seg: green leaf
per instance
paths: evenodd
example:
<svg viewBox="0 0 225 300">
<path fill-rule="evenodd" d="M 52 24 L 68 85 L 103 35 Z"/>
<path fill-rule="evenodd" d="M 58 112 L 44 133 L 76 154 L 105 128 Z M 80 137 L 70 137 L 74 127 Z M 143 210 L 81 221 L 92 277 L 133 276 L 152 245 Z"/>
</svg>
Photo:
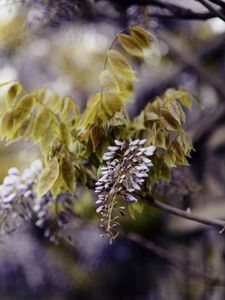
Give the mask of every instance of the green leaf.
<svg viewBox="0 0 225 300">
<path fill-rule="evenodd" d="M 115 114 L 115 112 L 122 110 L 124 107 L 123 103 L 121 99 L 118 95 L 111 93 L 103 93 L 102 102 L 103 107 L 110 118 L 111 117 Z"/>
<path fill-rule="evenodd" d="M 39 198 L 46 194 L 49 191 L 56 181 L 59 175 L 59 165 L 57 157 L 55 157 L 49 162 L 48 163 L 45 168 L 42 172 L 39 180 L 37 190 L 38 196 Z"/>
<path fill-rule="evenodd" d="M 161 130 L 157 132 L 154 143 L 155 146 L 160 147 L 166 149 L 166 132 L 162 130 Z"/>
<path fill-rule="evenodd" d="M 170 150 L 166 152 L 163 157 L 164 161 L 165 164 L 170 168 L 176 167 L 176 162 L 175 164 L 176 158 L 176 154 L 172 151 Z"/>
<path fill-rule="evenodd" d="M 78 106 L 72 98 L 68 96 L 64 96 L 62 100 L 62 106 L 60 114 L 61 118 L 66 119 L 73 116 L 75 113 L 79 114 L 79 108 Z"/>
<path fill-rule="evenodd" d="M 193 108 L 192 107 L 192 102 L 190 97 L 186 91 L 182 91 L 184 92 L 180 92 L 179 95 L 178 99 L 181 103 L 181 104 L 189 109 Z"/>
<path fill-rule="evenodd" d="M 122 54 L 115 50 L 111 50 L 107 51 L 107 56 L 111 67 L 116 74 L 116 75 L 124 77 L 128 80 L 132 80 L 130 81 L 136 80 L 135 72 L 132 67 L 128 61 Z"/>
<path fill-rule="evenodd" d="M 103 90 L 107 92 L 118 93 L 120 92 L 120 88 L 118 82 L 115 77 L 110 71 L 106 70 L 102 71 L 99 77 L 100 85 L 102 86 Z"/>
<path fill-rule="evenodd" d="M 63 182 L 62 176 L 60 171 L 59 174 L 59 175 L 57 179 L 53 185 L 52 185 L 51 189 L 51 193 L 54 198 L 62 192 L 62 188 L 64 183 Z"/>
<path fill-rule="evenodd" d="M 191 139 L 187 134 L 183 133 L 181 134 L 177 137 L 177 140 L 181 147 L 185 155 L 190 157 L 190 153 L 193 148 L 192 140 Z"/>
<path fill-rule="evenodd" d="M 95 125 L 97 126 L 92 126 L 90 129 L 90 135 L 91 141 L 93 148 L 94 153 L 95 151 L 99 145 L 100 144 L 101 144 L 103 139 L 103 135 L 99 126 Z"/>
<path fill-rule="evenodd" d="M 146 129 L 145 124 L 145 116 L 144 111 L 142 111 L 139 116 L 135 117 L 132 123 L 132 125 L 135 129 L 135 130 L 139 131 L 140 130 L 144 130 Z"/>
<path fill-rule="evenodd" d="M 57 93 L 51 93 L 48 97 L 47 94 L 47 90 L 46 92 L 44 88 L 44 90 L 42 90 L 42 95 L 39 97 L 44 100 L 42 101 L 44 105 L 45 105 L 51 110 L 55 113 L 57 113 L 61 112 L 61 109 L 63 105 L 62 102 L 62 100 Z M 38 92 L 41 93 L 41 91 Z"/>
<path fill-rule="evenodd" d="M 33 117 L 26 119 L 18 129 L 20 131 L 21 135 L 25 140 L 29 138 L 32 132 L 34 121 Z"/>
<path fill-rule="evenodd" d="M 175 118 L 179 124 L 179 125 L 183 125 L 181 124 L 184 123 L 186 118 L 182 108 L 180 104 L 175 100 L 171 100 L 167 106 L 167 108 L 172 116 L 173 116 L 174 120 Z"/>
<path fill-rule="evenodd" d="M 99 109 L 100 101 L 100 94 L 95 94 L 97 95 L 92 96 L 88 101 L 86 110 L 84 112 L 82 116 L 81 114 L 81 118 L 80 122 L 81 122 L 80 126 L 83 128 L 87 128 L 90 124 L 94 123 L 95 120 Z"/>
<path fill-rule="evenodd" d="M 124 79 L 125 78 L 121 79 L 121 77 L 118 82 L 120 91 L 119 95 L 121 98 L 127 100 L 125 101 L 133 102 L 134 87 L 132 81 Z"/>
<path fill-rule="evenodd" d="M 61 138 L 64 144 L 65 144 L 69 149 L 72 143 L 72 135 L 70 130 L 66 124 L 62 122 L 60 124 L 60 130 Z"/>
<path fill-rule="evenodd" d="M 23 88 L 23 86 L 19 83 L 15 83 L 17 84 L 12 85 L 9 89 L 7 93 L 6 102 L 7 108 L 11 108 L 14 103 L 14 101 L 17 97 L 22 92 Z"/>
<path fill-rule="evenodd" d="M 163 108 L 162 110 L 161 108 L 161 112 L 163 117 L 163 122 L 166 129 L 170 131 L 179 131 L 181 128 L 179 123 L 173 116 L 167 108 Z"/>
<path fill-rule="evenodd" d="M 16 106 L 16 109 L 20 109 L 26 111 L 27 114 L 29 114 L 32 110 L 34 106 L 35 102 L 35 98 L 34 95 L 30 94 L 23 96 L 19 101 Z"/>
<path fill-rule="evenodd" d="M 51 151 L 54 139 L 54 132 L 53 132 L 51 127 L 49 127 L 48 130 L 47 130 L 41 135 L 41 139 L 40 146 L 42 154 L 46 155 Z"/>
<path fill-rule="evenodd" d="M 153 112 L 147 112 L 145 113 L 146 121 L 155 121 L 159 119 L 159 117 L 157 113 Z"/>
<path fill-rule="evenodd" d="M 51 113 L 48 108 L 45 108 L 41 110 L 36 119 L 34 124 L 33 131 L 33 137 L 34 141 L 38 141 L 40 140 L 42 136 L 49 127 L 52 121 L 52 117 Z"/>
<path fill-rule="evenodd" d="M 145 48 L 149 48 L 150 46 L 150 41 L 148 35 L 144 29 L 138 26 L 132 26 L 130 27 L 131 35 L 137 42 L 141 47 Z"/>
<path fill-rule="evenodd" d="M 9 112 L 7 112 L 2 116 L 1 121 L 1 135 L 4 137 L 8 136 L 13 131 L 14 127 L 14 120 L 13 111 Z"/>
<path fill-rule="evenodd" d="M 72 193 L 76 192 L 75 191 L 76 186 L 75 185 L 75 172 L 73 164 L 68 158 L 63 158 L 60 163 L 62 178 L 65 185 L 68 190 Z"/>
<path fill-rule="evenodd" d="M 136 40 L 136 39 L 131 36 L 124 34 L 119 34 L 118 38 L 123 48 L 130 54 L 134 56 L 141 57 L 143 57 L 144 56 L 143 49 Z"/>
</svg>

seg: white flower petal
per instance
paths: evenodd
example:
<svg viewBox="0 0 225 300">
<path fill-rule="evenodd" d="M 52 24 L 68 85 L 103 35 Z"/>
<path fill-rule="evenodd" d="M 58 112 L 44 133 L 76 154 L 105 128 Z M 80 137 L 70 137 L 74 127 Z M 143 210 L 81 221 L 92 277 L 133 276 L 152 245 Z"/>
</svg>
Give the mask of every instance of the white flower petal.
<svg viewBox="0 0 225 300">
<path fill-rule="evenodd" d="M 143 140 L 140 140 L 138 144 L 140 145 L 144 145 L 145 144 L 147 140 L 145 139 L 141 139 Z"/>
<path fill-rule="evenodd" d="M 144 154 L 148 156 L 154 155 L 153 154 L 156 148 L 155 146 L 148 146 L 150 147 L 146 147 L 145 150 Z"/>
<path fill-rule="evenodd" d="M 140 140 L 141 139 L 137 139 L 129 143 L 129 146 L 135 146 L 139 144 Z"/>
<path fill-rule="evenodd" d="M 17 196 L 17 195 L 15 192 L 11 194 L 6 197 L 5 196 L 2 200 L 2 202 L 7 203 L 11 202 L 15 200 Z"/>
<path fill-rule="evenodd" d="M 17 168 L 13 167 L 9 169 L 8 172 L 9 175 L 18 175 L 16 176 L 20 175 L 20 172 Z"/>
<path fill-rule="evenodd" d="M 117 146 L 108 146 L 108 150 L 113 151 L 113 152 L 118 150 L 120 148 Z"/>
<path fill-rule="evenodd" d="M 115 140 L 114 143 L 118 146 L 122 146 L 123 144 L 124 143 L 118 140 Z"/>
<path fill-rule="evenodd" d="M 125 197 L 125 201 L 128 203 L 133 203 L 137 202 L 137 200 L 134 196 L 130 194 L 126 194 Z"/>
</svg>

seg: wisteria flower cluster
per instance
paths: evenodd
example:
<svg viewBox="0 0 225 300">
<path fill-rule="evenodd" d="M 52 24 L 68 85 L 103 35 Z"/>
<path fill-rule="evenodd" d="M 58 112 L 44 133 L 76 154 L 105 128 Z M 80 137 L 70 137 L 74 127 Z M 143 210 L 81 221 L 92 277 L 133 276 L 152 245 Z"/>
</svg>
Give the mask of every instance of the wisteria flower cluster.
<svg viewBox="0 0 225 300">
<path fill-rule="evenodd" d="M 0 225 L 0 229 L 1 233 L 9 233 L 14 230 L 20 225 L 22 220 L 29 220 L 32 216 L 32 209 L 34 200 L 36 196 L 33 186 L 36 185 L 40 174 L 42 170 L 42 164 L 40 160 L 36 160 L 31 164 L 30 168 L 27 168 L 21 172 L 15 167 L 8 169 L 8 176 L 5 177 L 3 182 L 0 186 Z"/>
<path fill-rule="evenodd" d="M 62 193 L 55 198 L 54 199 L 50 192 L 49 192 L 41 198 L 35 198 L 34 203 L 33 210 L 36 216 L 36 220 L 35 225 L 40 228 L 44 228 L 44 236 L 49 239 L 56 244 L 59 244 L 59 239 L 60 229 L 64 227 L 64 226 L 68 221 L 69 217 L 72 213 L 71 207 L 75 196 L 68 193 Z"/>
<path fill-rule="evenodd" d="M 113 214 L 116 208 L 123 214 L 124 206 L 117 207 L 118 199 L 122 198 L 128 205 L 138 201 L 133 192 L 141 190 L 142 185 L 148 176 L 148 172 L 153 165 L 149 157 L 153 155 L 155 148 L 154 146 L 143 147 L 146 143 L 146 139 L 137 139 L 130 142 L 115 140 L 115 145 L 108 147 L 108 151 L 104 154 L 103 159 L 106 164 L 101 170 L 102 177 L 96 182 L 95 192 L 99 194 L 96 203 L 98 207 L 96 211 L 102 215 L 102 226 L 110 237 L 115 238 L 114 228 L 115 228 L 119 225 L 117 221 L 118 217 L 114 217 Z"/>
<path fill-rule="evenodd" d="M 22 221 L 27 221 L 34 217 L 36 226 L 44 229 L 44 235 L 52 241 L 57 243 L 56 231 L 56 227 L 62 227 L 66 222 L 66 213 L 70 211 L 72 200 L 72 196 L 67 193 L 63 193 L 59 195 L 54 199 L 50 192 L 40 198 L 37 197 L 36 188 L 40 174 L 43 169 L 42 161 L 38 160 L 35 160 L 30 167 L 25 169 L 21 172 L 15 167 L 8 169 L 8 176 L 5 177 L 3 182 L 0 186 L 0 234 L 10 233 L 15 230 L 21 225 Z M 52 212 L 54 207 L 60 206 L 60 211 L 55 210 L 56 222 L 53 221 L 54 215 Z"/>
</svg>

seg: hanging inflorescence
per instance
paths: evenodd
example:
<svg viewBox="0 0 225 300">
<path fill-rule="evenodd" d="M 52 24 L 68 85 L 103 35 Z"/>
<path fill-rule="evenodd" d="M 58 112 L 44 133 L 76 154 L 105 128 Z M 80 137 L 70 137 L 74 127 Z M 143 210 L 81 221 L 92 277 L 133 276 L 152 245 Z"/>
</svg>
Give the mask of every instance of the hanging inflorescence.
<svg viewBox="0 0 225 300">
<path fill-rule="evenodd" d="M 115 238 L 118 234 L 115 228 L 119 225 L 117 221 L 118 217 L 115 212 L 119 210 L 122 215 L 125 208 L 126 207 L 118 205 L 120 198 L 124 200 L 126 204 L 131 204 L 137 201 L 137 199 L 134 195 L 134 193 L 140 190 L 142 185 L 148 176 L 148 172 L 153 165 L 151 160 L 148 157 L 153 155 L 155 148 L 154 146 L 143 147 L 146 143 L 146 139 L 142 140 L 138 139 L 130 142 L 115 140 L 115 146 L 108 146 L 108 151 L 104 154 L 103 159 L 106 164 L 101 170 L 102 177 L 96 182 L 95 192 L 99 194 L 96 203 L 98 207 L 96 211 L 101 214 L 102 222 L 101 226 L 105 229 L 110 238 Z"/>
<path fill-rule="evenodd" d="M 0 188 L 0 227 L 1 233 L 9 233 L 14 230 L 20 225 L 22 220 L 27 220 L 31 219 L 32 215 L 32 206 L 35 196 L 35 192 L 33 188 L 37 183 L 40 174 L 42 170 L 42 164 L 40 160 L 36 160 L 31 164 L 30 168 L 26 168 L 22 173 L 17 168 L 13 167 L 8 170 L 8 176 L 6 176 Z"/>
<path fill-rule="evenodd" d="M 8 170 L 8 176 L 6 176 L 0 188 L 0 234 L 10 233 L 18 228 L 23 221 L 28 221 L 34 218 L 36 226 L 44 229 L 44 235 L 54 242 L 57 242 L 57 232 L 67 221 L 67 216 L 70 212 L 74 195 L 67 193 L 61 193 L 55 199 L 50 192 L 49 192 L 41 198 L 37 197 L 37 191 L 36 187 L 42 170 L 43 170 L 42 162 L 39 160 L 35 160 L 30 167 L 25 169 L 21 173 L 17 168 L 13 167 Z"/>
</svg>

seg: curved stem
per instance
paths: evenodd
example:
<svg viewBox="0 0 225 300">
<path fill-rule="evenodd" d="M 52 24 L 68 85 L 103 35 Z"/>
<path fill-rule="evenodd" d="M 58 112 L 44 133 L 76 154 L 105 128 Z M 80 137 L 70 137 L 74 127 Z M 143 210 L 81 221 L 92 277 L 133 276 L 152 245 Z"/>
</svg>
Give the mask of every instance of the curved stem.
<svg viewBox="0 0 225 300">
<path fill-rule="evenodd" d="M 157 208 L 167 213 L 190 220 L 206 225 L 212 226 L 220 229 L 220 233 L 222 233 L 225 229 L 225 221 L 216 219 L 211 219 L 196 215 L 191 213 L 172 206 L 153 199 L 152 198 L 148 198 L 144 200 L 146 201 L 145 202 L 156 208 Z"/>
</svg>

